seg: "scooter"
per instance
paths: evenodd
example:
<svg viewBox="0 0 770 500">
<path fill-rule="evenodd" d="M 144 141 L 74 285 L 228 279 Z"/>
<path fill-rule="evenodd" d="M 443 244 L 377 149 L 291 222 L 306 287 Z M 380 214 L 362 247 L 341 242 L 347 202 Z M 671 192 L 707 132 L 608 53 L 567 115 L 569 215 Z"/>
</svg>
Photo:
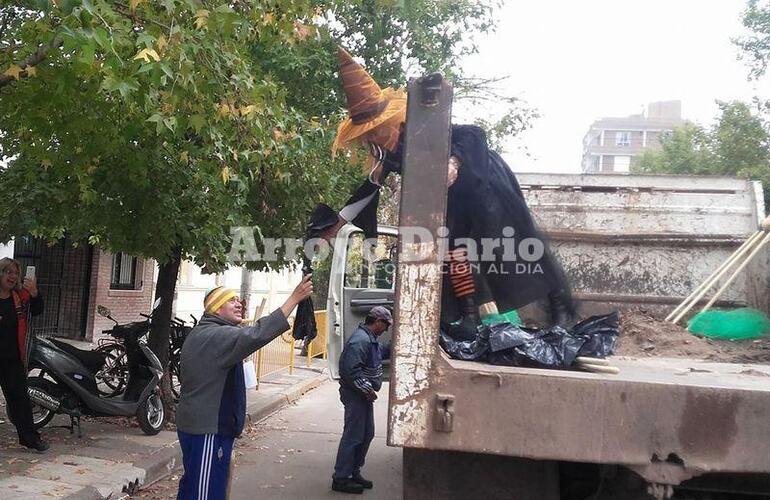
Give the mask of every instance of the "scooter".
<svg viewBox="0 0 770 500">
<path fill-rule="evenodd" d="M 149 331 L 152 314 L 144 321 L 120 325 L 111 315 L 110 309 L 98 305 L 97 313 L 115 322 L 114 328 L 103 332 L 121 340 L 125 344 L 128 367 L 128 380 L 123 394 L 111 396 L 100 395 L 96 375 L 104 366 L 106 354 L 102 352 L 81 350 L 69 344 L 53 339 L 37 338 L 29 360 L 30 375 L 28 379 L 29 394 L 32 405 L 34 428 L 40 429 L 49 423 L 56 414 L 68 414 L 71 419 L 70 432 L 77 428 L 80 437 L 80 417 L 84 415 L 93 416 L 136 416 L 142 431 L 148 435 L 155 435 L 163 428 L 165 412 L 159 386 L 164 370 L 158 359 L 141 338 Z M 153 315 L 160 303 L 158 298 L 153 307 Z"/>
</svg>

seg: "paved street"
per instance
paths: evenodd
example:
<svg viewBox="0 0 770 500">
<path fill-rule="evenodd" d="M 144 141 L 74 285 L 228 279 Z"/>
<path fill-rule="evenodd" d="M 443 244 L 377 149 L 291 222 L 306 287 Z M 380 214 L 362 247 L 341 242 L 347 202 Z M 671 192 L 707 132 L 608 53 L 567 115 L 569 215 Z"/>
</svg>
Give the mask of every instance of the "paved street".
<svg viewBox="0 0 770 500">
<path fill-rule="evenodd" d="M 351 496 L 330 491 L 331 474 L 342 427 L 343 411 L 338 396 L 338 383 L 327 382 L 261 423 L 248 429 L 236 445 L 234 453 L 234 466 L 231 500 L 258 498 L 262 500 L 279 499 L 299 499 L 350 498 Z M 388 500 L 401 497 L 401 449 L 387 447 L 385 443 L 388 387 L 385 383 L 375 406 L 376 422 L 376 436 L 370 449 L 364 475 L 375 483 L 374 490 L 364 492 L 364 498 Z M 138 496 L 147 499 L 166 499 L 175 498 L 178 473 Z"/>
</svg>

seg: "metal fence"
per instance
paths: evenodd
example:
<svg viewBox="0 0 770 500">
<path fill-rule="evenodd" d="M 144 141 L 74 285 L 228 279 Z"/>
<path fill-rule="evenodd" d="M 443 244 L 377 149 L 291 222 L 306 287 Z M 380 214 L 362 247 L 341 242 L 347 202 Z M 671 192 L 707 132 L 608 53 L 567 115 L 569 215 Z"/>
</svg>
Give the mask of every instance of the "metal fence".
<svg viewBox="0 0 770 500">
<path fill-rule="evenodd" d="M 258 390 L 261 381 L 264 377 L 287 368 L 292 375 L 295 364 L 295 345 L 292 333 L 293 318 L 289 318 L 290 327 L 291 328 L 244 360 L 253 362 L 256 375 L 256 390 Z M 326 310 L 315 312 L 318 333 L 315 339 L 308 345 L 307 354 L 307 366 L 310 367 L 312 363 L 312 358 L 317 357 L 327 358 L 327 339 L 328 335 L 326 321 Z M 255 319 L 248 319 L 241 323 L 245 326 L 254 325 Z"/>
</svg>

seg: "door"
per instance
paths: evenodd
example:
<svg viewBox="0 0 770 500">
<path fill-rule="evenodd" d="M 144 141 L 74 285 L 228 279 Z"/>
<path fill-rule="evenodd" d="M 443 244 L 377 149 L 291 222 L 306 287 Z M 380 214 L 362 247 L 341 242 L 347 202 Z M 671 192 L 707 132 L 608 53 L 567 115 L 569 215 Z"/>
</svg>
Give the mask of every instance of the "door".
<svg viewBox="0 0 770 500">
<path fill-rule="evenodd" d="M 43 240 L 27 236 L 15 238 L 14 247 L 14 257 L 21 265 L 22 277 L 26 274 L 26 266 L 35 266 L 38 288 L 44 300 L 43 313 L 32 318 L 30 326 L 35 335 L 63 337 L 74 339 L 83 339 L 85 334 L 90 284 L 90 273 L 92 262 L 92 246 L 84 243 L 74 247 L 72 241 L 66 238 L 51 246 Z"/>
<path fill-rule="evenodd" d="M 339 359 L 346 341 L 358 324 L 363 322 L 368 311 L 374 306 L 381 305 L 392 310 L 394 302 L 395 258 L 397 247 L 397 228 L 385 226 L 379 226 L 377 240 L 366 241 L 361 230 L 353 225 L 346 225 L 338 234 L 335 242 L 327 303 L 328 339 L 328 353 L 329 369 L 333 378 L 339 378 L 338 367 Z M 387 331 L 379 339 L 383 346 L 390 346 L 391 332 Z M 384 360 L 383 365 L 384 371 L 388 374 L 389 360 Z"/>
</svg>

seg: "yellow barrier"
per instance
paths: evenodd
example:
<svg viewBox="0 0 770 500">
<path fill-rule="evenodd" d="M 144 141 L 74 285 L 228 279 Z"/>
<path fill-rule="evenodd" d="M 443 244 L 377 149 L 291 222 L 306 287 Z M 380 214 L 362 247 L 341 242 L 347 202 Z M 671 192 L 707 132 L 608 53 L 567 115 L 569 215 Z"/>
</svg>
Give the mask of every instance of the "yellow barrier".
<svg viewBox="0 0 770 500">
<path fill-rule="evenodd" d="M 247 360 L 252 360 L 255 366 L 257 386 L 255 390 L 259 389 L 260 381 L 266 376 L 279 371 L 285 368 L 289 368 L 289 373 L 293 374 L 295 352 L 294 345 L 294 340 L 291 334 L 291 327 L 285 332 L 247 358 Z M 244 326 L 250 326 L 255 322 L 252 318 L 241 323 Z M 290 318 L 290 325 L 294 321 Z"/>
<path fill-rule="evenodd" d="M 265 376 L 275 373 L 287 367 L 292 375 L 295 361 L 295 355 L 294 340 L 291 334 L 291 325 L 290 329 L 246 359 L 254 362 L 257 382 L 256 389 L 258 391 L 260 382 Z M 317 328 L 317 335 L 309 345 L 307 351 L 307 367 L 312 366 L 312 358 L 319 356 L 326 360 L 328 355 L 327 348 L 328 333 L 327 326 L 327 310 L 315 311 L 315 316 Z M 242 322 L 242 326 L 252 326 L 256 319 L 247 319 Z M 293 318 L 290 318 L 289 323 L 293 325 Z"/>
<path fill-rule="evenodd" d="M 309 345 L 307 351 L 307 366 L 310 367 L 312 363 L 312 358 L 320 356 L 324 359 L 327 359 L 328 354 L 327 349 L 328 343 L 327 314 L 327 310 L 315 311 L 315 317 L 317 328 L 317 335 Z"/>
</svg>

